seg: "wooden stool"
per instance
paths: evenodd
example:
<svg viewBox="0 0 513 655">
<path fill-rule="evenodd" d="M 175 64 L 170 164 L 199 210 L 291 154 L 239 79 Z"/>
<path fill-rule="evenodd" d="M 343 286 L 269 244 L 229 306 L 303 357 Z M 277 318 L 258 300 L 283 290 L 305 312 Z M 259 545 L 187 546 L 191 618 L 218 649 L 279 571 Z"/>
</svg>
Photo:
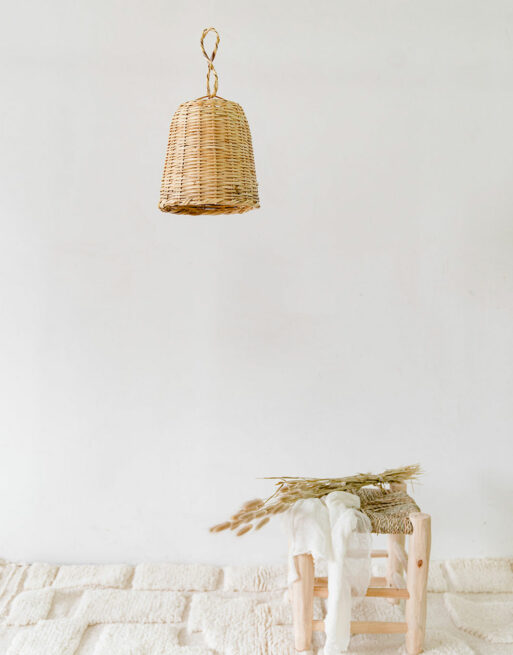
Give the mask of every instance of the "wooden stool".
<svg viewBox="0 0 513 655">
<path fill-rule="evenodd" d="M 427 585 L 431 539 L 431 517 L 421 512 L 415 503 L 406 493 L 406 484 L 395 484 L 388 490 L 373 488 L 364 488 L 359 491 L 362 510 L 370 519 L 373 533 L 388 534 L 388 549 L 384 551 L 373 551 L 371 557 L 387 557 L 387 577 L 372 577 L 366 596 L 386 598 L 397 604 L 401 598 L 405 601 L 405 622 L 351 621 L 351 634 L 374 633 L 404 633 L 406 637 L 406 649 L 409 655 L 419 655 L 423 650 L 426 623 Z M 312 645 L 312 631 L 324 631 L 324 621 L 313 620 L 313 597 L 328 598 L 328 578 L 315 577 L 313 557 L 309 554 L 301 554 L 294 557 L 298 578 L 291 586 L 295 644 L 296 651 L 309 651 Z M 376 507 L 376 500 L 385 495 L 392 501 L 386 509 Z M 405 534 L 410 534 L 408 556 L 405 551 Z M 406 587 L 399 586 L 404 581 L 402 572 L 406 570 Z"/>
</svg>

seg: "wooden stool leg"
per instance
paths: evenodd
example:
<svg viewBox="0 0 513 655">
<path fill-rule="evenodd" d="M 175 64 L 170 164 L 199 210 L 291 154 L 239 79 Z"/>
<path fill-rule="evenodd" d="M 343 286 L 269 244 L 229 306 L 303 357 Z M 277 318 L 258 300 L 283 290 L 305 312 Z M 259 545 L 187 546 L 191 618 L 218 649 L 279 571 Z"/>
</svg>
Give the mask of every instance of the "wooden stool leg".
<svg viewBox="0 0 513 655">
<path fill-rule="evenodd" d="M 295 582 L 291 584 L 291 595 L 294 627 L 295 647 L 296 651 L 306 651 L 311 650 L 312 642 L 312 631 L 314 591 L 314 565 L 312 556 L 308 554 L 294 556 L 295 567 L 298 574 L 298 578 Z"/>
<path fill-rule="evenodd" d="M 427 585 L 431 540 L 431 517 L 423 513 L 414 513 L 409 516 L 413 526 L 413 533 L 410 538 L 410 543 L 408 561 L 407 586 L 410 598 L 406 601 L 405 613 L 407 625 L 406 648 L 408 655 L 419 655 L 423 650 L 426 622 L 427 598 Z"/>
<path fill-rule="evenodd" d="M 400 557 L 397 552 L 399 548 L 404 550 L 405 542 L 405 534 L 390 534 L 388 537 L 388 548 L 387 571 L 386 579 L 387 579 L 387 587 L 396 587 L 400 586 L 397 582 L 398 575 L 402 577 L 403 568 L 403 564 Z M 399 604 L 399 599 L 390 598 L 389 601 L 392 604 Z"/>
<path fill-rule="evenodd" d="M 387 572 L 386 578 L 388 587 L 395 587 L 399 586 L 396 581 L 398 575 L 402 575 L 403 569 L 403 564 L 397 554 L 398 547 L 404 551 L 405 543 L 405 534 L 392 534 L 388 536 L 388 549 Z M 406 483 L 390 483 L 390 491 L 395 492 L 399 491 L 404 492 L 408 491 Z M 394 599 L 392 598 L 388 600 L 392 604 L 398 604 L 400 599 Z"/>
</svg>

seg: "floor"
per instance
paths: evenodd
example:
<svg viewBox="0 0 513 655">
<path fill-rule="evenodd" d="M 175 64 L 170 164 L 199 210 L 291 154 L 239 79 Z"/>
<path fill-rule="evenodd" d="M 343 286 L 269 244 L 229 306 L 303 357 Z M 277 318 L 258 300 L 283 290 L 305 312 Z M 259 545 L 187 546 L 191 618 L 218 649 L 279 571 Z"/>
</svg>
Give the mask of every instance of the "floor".
<svg viewBox="0 0 513 655">
<path fill-rule="evenodd" d="M 42 563 L 24 564 L 0 561 L 0 655 L 294 655 L 290 610 L 286 590 L 286 572 L 283 566 L 237 567 L 143 563 L 138 565 L 54 565 Z M 433 561 L 430 572 L 426 652 L 430 655 L 513 655 L 513 561 L 504 559 Z M 390 655 L 402 652 L 403 637 L 394 635 L 362 636 L 352 638 L 350 654 Z M 355 620 L 401 620 L 402 608 L 382 599 L 355 599 L 353 611 Z M 315 616 L 321 618 L 324 612 L 322 601 L 316 599 Z M 322 647 L 322 635 L 316 634 L 315 649 Z"/>
</svg>

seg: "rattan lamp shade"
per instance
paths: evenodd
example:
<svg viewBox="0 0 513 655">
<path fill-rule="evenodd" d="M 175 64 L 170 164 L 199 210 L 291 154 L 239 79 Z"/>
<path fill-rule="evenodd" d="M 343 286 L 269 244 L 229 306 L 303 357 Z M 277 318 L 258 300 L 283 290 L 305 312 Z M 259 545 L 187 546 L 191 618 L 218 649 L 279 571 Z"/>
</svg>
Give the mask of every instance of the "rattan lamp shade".
<svg viewBox="0 0 513 655">
<path fill-rule="evenodd" d="M 212 27 L 203 32 L 201 41 L 203 52 L 209 63 L 207 78 L 207 96 L 181 104 L 172 119 L 162 181 L 159 208 L 165 212 L 194 215 L 203 214 L 221 214 L 242 213 L 259 207 L 258 191 L 250 130 L 242 106 L 217 96 L 218 81 L 213 62 L 219 41 L 219 34 L 211 58 L 206 53 L 203 46 L 204 37 L 211 30 L 217 33 Z M 210 73 L 214 74 L 214 90 L 210 92 Z"/>
</svg>

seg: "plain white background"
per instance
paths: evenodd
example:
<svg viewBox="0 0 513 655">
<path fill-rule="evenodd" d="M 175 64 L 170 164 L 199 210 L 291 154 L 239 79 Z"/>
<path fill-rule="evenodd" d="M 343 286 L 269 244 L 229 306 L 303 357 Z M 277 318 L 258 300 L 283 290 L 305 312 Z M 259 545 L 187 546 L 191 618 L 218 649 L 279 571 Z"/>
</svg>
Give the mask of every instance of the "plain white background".
<svg viewBox="0 0 513 655">
<path fill-rule="evenodd" d="M 12 2 L 4 7 L 1 26 L 0 453 L 0 557 L 68 562 L 140 560 L 239 562 L 280 560 L 287 547 L 279 523 L 244 539 L 207 533 L 207 527 L 228 517 L 244 500 L 271 491 L 263 475 L 337 476 L 421 462 L 426 472 L 416 498 L 433 516 L 435 558 L 512 555 L 513 297 L 513 4 L 508 1 L 387 0 L 273 1 L 54 0 L 49 2 Z M 157 203 L 169 123 L 177 104 L 204 94 L 206 66 L 198 44 L 202 29 L 212 24 L 220 30 L 219 94 L 243 105 L 252 129 L 262 208 L 241 216 L 180 217 L 158 212 Z"/>
</svg>

